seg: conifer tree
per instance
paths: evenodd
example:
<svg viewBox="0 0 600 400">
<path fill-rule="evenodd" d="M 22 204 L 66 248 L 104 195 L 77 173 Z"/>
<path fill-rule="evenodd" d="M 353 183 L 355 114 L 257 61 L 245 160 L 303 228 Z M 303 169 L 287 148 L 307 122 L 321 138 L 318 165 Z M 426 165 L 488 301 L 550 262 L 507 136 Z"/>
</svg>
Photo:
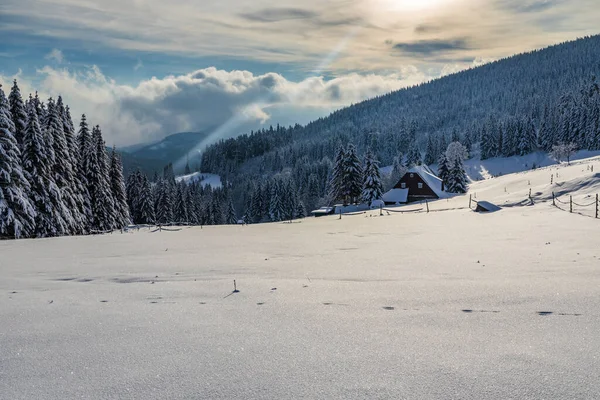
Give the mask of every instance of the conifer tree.
<svg viewBox="0 0 600 400">
<path fill-rule="evenodd" d="M 154 205 L 154 198 L 150 182 L 146 176 L 140 173 L 141 177 L 141 184 L 138 196 L 138 201 L 136 202 L 138 209 L 139 220 L 136 222 L 143 224 L 153 224 L 156 220 Z"/>
<path fill-rule="evenodd" d="M 48 154 L 50 150 L 43 139 L 35 103 L 30 97 L 28 113 L 28 121 L 23 140 L 23 167 L 30 184 L 30 198 L 36 210 L 35 227 L 35 237 L 42 237 L 57 236 L 68 232 L 68 226 L 62 218 L 62 201 L 59 189 L 52 179 L 51 163 Z"/>
<path fill-rule="evenodd" d="M 27 120 L 28 118 L 26 109 L 16 80 L 15 78 L 9 97 L 10 109 L 11 117 L 15 127 L 14 136 L 18 143 L 21 153 L 23 149 L 23 139 L 27 125 Z"/>
<path fill-rule="evenodd" d="M 110 184 L 114 206 L 115 223 L 114 228 L 119 229 L 127 226 L 130 222 L 130 216 L 123 174 L 123 169 L 121 160 L 114 147 L 113 148 L 111 154 L 111 158 L 109 172 Z"/>
<path fill-rule="evenodd" d="M 346 153 L 344 147 L 340 146 L 337 151 L 335 159 L 331 178 L 329 184 L 329 196 L 332 202 L 335 202 L 341 200 L 346 201 L 345 196 L 345 190 L 344 186 L 345 182 L 345 171 Z"/>
<path fill-rule="evenodd" d="M 226 223 L 231 225 L 236 224 L 237 224 L 237 219 L 235 211 L 233 204 L 233 202 L 230 197 L 228 203 L 226 221 Z"/>
<path fill-rule="evenodd" d="M 16 238 L 29 237 L 35 233 L 35 221 L 36 213 L 28 194 L 30 190 L 30 186 L 21 167 L 21 151 L 15 135 L 15 126 L 9 108 L 9 104 L 0 85 L 0 237 Z"/>
<path fill-rule="evenodd" d="M 115 225 L 114 203 L 111 191 L 106 149 L 99 125 L 93 128 L 90 146 L 87 150 L 86 161 L 86 169 L 88 185 L 88 189 L 91 199 L 92 223 L 92 230 L 105 231 L 112 230 Z"/>
<path fill-rule="evenodd" d="M 164 179 L 159 179 L 157 186 L 157 191 L 155 207 L 156 222 L 160 224 L 167 224 L 173 222 L 172 195 L 172 191 L 170 183 Z"/>
<path fill-rule="evenodd" d="M 407 163 L 409 168 L 420 165 L 422 164 L 421 155 L 415 142 L 413 141 L 410 146 L 407 158 Z"/>
<path fill-rule="evenodd" d="M 181 224 L 188 224 L 188 213 L 186 200 L 183 187 L 184 183 L 180 183 L 174 187 L 174 193 L 175 195 L 173 211 L 174 213 L 174 222 Z"/>
<path fill-rule="evenodd" d="M 51 97 L 47 104 L 47 112 L 44 130 L 44 134 L 47 140 L 52 146 L 52 154 L 51 164 L 52 178 L 60 190 L 62 200 L 64 207 L 61 208 L 63 214 L 62 217 L 68 225 L 68 231 L 64 234 L 74 234 L 83 232 L 83 221 L 79 211 L 74 192 L 75 185 L 74 174 L 72 167 L 69 147 L 64 134 L 63 118 L 60 114 L 59 108 Z"/>
<path fill-rule="evenodd" d="M 284 217 L 284 210 L 282 198 L 282 192 L 281 187 L 279 182 L 275 182 L 271 187 L 271 191 L 269 211 L 269 217 L 272 222 L 282 221 Z"/>
<path fill-rule="evenodd" d="M 449 183 L 450 184 L 449 180 L 450 174 L 450 169 L 446 155 L 446 153 L 442 153 L 438 161 L 438 169 L 437 174 L 439 178 L 443 180 L 444 187 L 446 191 L 450 191 Z"/>
<path fill-rule="evenodd" d="M 295 218 L 297 219 L 301 219 L 306 217 L 306 211 L 303 202 L 299 201 L 297 204 L 295 212 Z"/>
<path fill-rule="evenodd" d="M 434 164 L 436 160 L 435 153 L 435 151 L 433 141 L 431 135 L 429 135 L 428 138 L 426 151 L 424 161 L 425 164 L 428 165 Z"/>
<path fill-rule="evenodd" d="M 344 175 L 343 186 L 344 188 L 343 193 L 348 202 L 355 203 L 359 200 L 362 193 L 363 179 L 363 170 L 362 165 L 358 157 L 355 146 L 351 143 L 347 147 L 344 165 Z"/>
<path fill-rule="evenodd" d="M 364 176 L 362 196 L 362 201 L 366 203 L 369 207 L 373 201 L 381 199 L 383 195 L 383 184 L 382 186 L 379 166 L 379 162 L 375 159 L 374 155 L 369 148 L 365 156 L 364 167 Z"/>
<path fill-rule="evenodd" d="M 462 160 L 458 158 L 454 162 L 452 167 L 449 173 L 449 192 L 454 193 L 466 193 L 467 189 L 467 179 Z"/>
</svg>

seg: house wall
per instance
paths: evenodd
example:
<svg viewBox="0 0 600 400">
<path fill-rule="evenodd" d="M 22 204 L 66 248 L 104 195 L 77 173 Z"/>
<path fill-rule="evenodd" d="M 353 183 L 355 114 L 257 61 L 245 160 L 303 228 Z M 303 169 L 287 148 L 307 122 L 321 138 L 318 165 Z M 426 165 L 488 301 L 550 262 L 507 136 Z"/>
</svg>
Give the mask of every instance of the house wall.
<svg viewBox="0 0 600 400">
<path fill-rule="evenodd" d="M 438 196 L 436 194 L 417 173 L 411 173 L 409 172 L 404 175 L 394 188 L 399 189 L 403 188 L 402 183 L 406 183 L 406 186 L 409 190 L 408 202 L 417 201 L 423 199 L 438 199 Z M 422 183 L 422 188 L 419 188 L 419 183 Z"/>
</svg>

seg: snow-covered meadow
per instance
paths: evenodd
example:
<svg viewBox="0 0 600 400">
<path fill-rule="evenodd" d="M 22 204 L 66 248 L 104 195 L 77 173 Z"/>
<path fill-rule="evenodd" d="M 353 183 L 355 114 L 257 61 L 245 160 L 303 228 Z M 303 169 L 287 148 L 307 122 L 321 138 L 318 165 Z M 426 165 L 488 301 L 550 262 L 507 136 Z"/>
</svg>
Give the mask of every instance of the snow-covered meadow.
<svg viewBox="0 0 600 400">
<path fill-rule="evenodd" d="M 70 237 L 0 242 L 0 399 L 122 398 L 141 399 L 297 399 L 301 398 L 374 399 L 587 399 L 599 397 L 600 263 L 599 220 L 562 211 L 551 205 L 551 192 L 569 189 L 581 201 L 600 191 L 600 159 L 591 159 L 564 166 L 546 168 L 474 183 L 470 194 L 497 204 L 517 204 L 533 191 L 536 205 L 509 207 L 492 214 L 476 214 L 467 209 L 468 195 L 430 203 L 431 210 L 453 209 L 449 211 L 411 214 L 368 212 L 362 215 L 335 216 L 284 223 L 242 226 L 215 226 L 151 233 L 146 231 L 90 237 Z M 232 294 L 234 278 L 240 292 Z M 551 187 L 550 174 L 559 175 Z"/>
</svg>

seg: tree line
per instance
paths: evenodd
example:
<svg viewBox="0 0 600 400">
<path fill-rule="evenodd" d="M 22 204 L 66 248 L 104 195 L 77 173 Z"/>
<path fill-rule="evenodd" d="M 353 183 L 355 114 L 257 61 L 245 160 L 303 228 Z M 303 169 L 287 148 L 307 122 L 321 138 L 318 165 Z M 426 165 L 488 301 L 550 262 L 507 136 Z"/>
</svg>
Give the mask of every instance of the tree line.
<svg viewBox="0 0 600 400">
<path fill-rule="evenodd" d="M 0 85 L 0 238 L 27 238 L 85 234 L 122 228 L 129 223 L 129 211 L 127 203 L 121 161 L 115 149 L 108 155 L 100 127 L 96 125 L 90 129 L 84 114 L 76 135 L 69 108 L 60 96 L 55 100 L 51 98 L 44 104 L 36 94 L 23 101 L 16 79 L 7 97 Z"/>
</svg>

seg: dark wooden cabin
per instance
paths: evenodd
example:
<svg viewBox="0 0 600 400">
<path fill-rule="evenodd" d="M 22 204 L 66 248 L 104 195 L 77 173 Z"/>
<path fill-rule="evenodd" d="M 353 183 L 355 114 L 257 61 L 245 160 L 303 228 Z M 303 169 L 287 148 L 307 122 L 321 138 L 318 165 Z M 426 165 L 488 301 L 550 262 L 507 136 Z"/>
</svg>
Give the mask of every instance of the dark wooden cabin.
<svg viewBox="0 0 600 400">
<path fill-rule="evenodd" d="M 394 189 L 408 189 L 407 203 L 414 202 L 426 199 L 439 199 L 444 191 L 444 185 L 442 180 L 433 174 L 433 172 L 428 168 L 424 166 L 419 166 L 413 168 L 406 173 L 394 187 Z"/>
</svg>

